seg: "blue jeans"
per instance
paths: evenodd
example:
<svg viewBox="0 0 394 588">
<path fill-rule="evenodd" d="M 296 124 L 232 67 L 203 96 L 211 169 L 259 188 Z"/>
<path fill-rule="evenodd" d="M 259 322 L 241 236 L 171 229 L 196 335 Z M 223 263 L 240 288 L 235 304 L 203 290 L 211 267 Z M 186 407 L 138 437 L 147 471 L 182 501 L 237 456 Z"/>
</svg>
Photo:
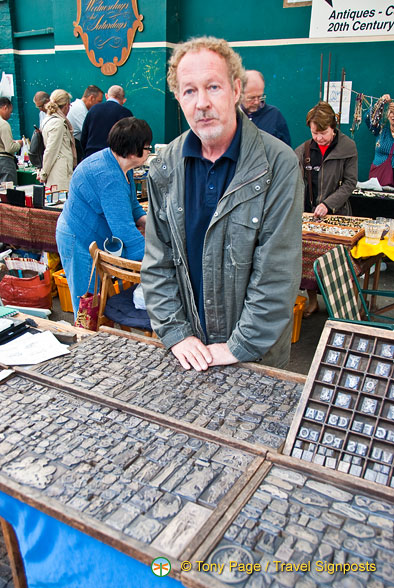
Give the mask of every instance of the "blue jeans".
<svg viewBox="0 0 394 588">
<path fill-rule="evenodd" d="M 89 288 L 89 281 L 92 264 L 92 260 L 88 248 L 82 244 L 78 236 L 73 233 L 68 227 L 67 223 L 63 220 L 61 215 L 58 221 L 56 231 L 56 239 L 58 250 L 65 273 L 70 291 L 74 314 L 74 319 L 76 317 L 79 305 L 79 297 L 83 295 L 88 291 L 93 292 L 95 275 L 93 275 Z"/>
</svg>

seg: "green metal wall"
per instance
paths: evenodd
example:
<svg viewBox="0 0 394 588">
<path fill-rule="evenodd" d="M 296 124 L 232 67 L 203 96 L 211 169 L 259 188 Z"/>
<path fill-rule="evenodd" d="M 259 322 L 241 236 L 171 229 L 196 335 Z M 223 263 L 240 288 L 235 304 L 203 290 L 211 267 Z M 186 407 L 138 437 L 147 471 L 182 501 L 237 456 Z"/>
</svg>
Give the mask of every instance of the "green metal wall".
<svg viewBox="0 0 394 588">
<path fill-rule="evenodd" d="M 106 91 L 111 84 L 119 84 L 125 87 L 128 106 L 137 117 L 144 118 L 152 125 L 155 142 L 168 142 L 185 127 L 174 99 L 166 89 L 166 63 L 171 50 L 165 47 L 149 47 L 144 44 L 158 43 L 169 44 L 204 34 L 223 37 L 231 42 L 246 45 L 251 41 L 280 40 L 278 45 L 235 47 L 243 59 L 245 67 L 259 69 L 265 75 L 267 101 L 279 107 L 288 121 L 294 148 L 309 137 L 309 130 L 305 125 L 305 114 L 319 99 L 320 55 L 324 55 L 324 78 L 327 74 L 328 54 L 332 53 L 331 80 L 340 80 L 342 67 L 346 69 L 346 78 L 352 81 L 354 90 L 378 96 L 386 92 L 394 93 L 391 87 L 394 41 L 369 42 L 363 37 L 360 42 L 315 44 L 308 41 L 311 7 L 283 8 L 283 0 L 254 0 L 244 3 L 234 0 L 138 0 L 139 11 L 144 17 L 144 30 L 136 33 L 135 42 L 145 46 L 134 47 L 128 60 L 114 76 L 105 76 L 90 63 L 84 50 L 63 50 L 62 46 L 81 46 L 81 39 L 73 36 L 73 26 L 77 13 L 77 0 L 51 0 L 0 0 L 0 70 L 15 74 L 18 83 L 11 122 L 15 136 L 22 134 L 31 135 L 34 123 L 38 121 L 38 112 L 31 101 L 37 90 L 51 91 L 59 87 L 70 91 L 74 98 L 80 97 L 87 84 L 96 84 Z M 355 136 L 359 152 L 360 179 L 366 179 L 374 148 L 374 139 L 363 125 Z M 23 51 L 29 50 L 32 54 L 4 54 L 1 50 L 10 48 Z M 17 33 L 49 29 L 45 34 L 21 36 Z M 342 130 L 349 135 L 350 125 L 342 125 Z M 55 49 L 52 54 L 41 54 L 44 49 Z M 352 117 L 355 99 L 353 94 L 351 110 Z M 294 44 L 294 39 L 300 39 L 300 44 Z"/>
</svg>

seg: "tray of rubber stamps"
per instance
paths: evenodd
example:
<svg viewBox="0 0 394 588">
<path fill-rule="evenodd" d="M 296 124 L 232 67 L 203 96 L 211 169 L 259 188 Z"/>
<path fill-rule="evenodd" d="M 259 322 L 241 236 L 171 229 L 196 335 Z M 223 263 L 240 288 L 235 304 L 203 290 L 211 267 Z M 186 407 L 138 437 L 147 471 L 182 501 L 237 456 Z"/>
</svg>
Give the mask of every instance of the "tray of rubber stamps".
<svg viewBox="0 0 394 588">
<path fill-rule="evenodd" d="M 320 340 L 294 420 L 285 445 L 284 454 L 384 485 L 394 487 L 393 469 L 394 463 L 394 333 L 388 330 L 359 325 L 327 321 Z"/>
<path fill-rule="evenodd" d="M 303 213 L 302 220 L 302 238 L 309 240 L 313 240 L 327 242 L 335 244 L 343 244 L 352 247 L 357 243 L 359 239 L 363 237 L 365 233 L 361 223 L 369 219 L 361 217 L 353 217 L 334 215 L 326 215 L 322 220 L 317 220 L 312 213 Z"/>
</svg>

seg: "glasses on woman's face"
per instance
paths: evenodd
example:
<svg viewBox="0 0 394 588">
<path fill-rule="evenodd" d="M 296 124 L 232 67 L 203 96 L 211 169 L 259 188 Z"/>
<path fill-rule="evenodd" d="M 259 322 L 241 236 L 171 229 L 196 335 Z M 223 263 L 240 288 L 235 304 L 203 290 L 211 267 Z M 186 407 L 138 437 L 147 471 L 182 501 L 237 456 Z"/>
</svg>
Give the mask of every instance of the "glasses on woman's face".
<svg viewBox="0 0 394 588">
<path fill-rule="evenodd" d="M 152 152 L 153 148 L 150 144 L 149 146 L 144 146 L 144 148 L 143 149 L 149 152 Z"/>
</svg>

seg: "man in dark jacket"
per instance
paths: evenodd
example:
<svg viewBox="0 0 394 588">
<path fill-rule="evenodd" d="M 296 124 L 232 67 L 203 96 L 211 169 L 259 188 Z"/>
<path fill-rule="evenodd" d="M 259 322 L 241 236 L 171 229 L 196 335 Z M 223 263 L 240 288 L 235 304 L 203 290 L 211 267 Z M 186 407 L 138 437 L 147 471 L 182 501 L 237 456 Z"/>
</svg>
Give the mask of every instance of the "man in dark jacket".
<svg viewBox="0 0 394 588">
<path fill-rule="evenodd" d="M 242 98 L 241 108 L 252 122 L 259 128 L 278 138 L 290 146 L 291 142 L 289 130 L 285 119 L 278 108 L 265 102 L 265 81 L 261 72 L 254 70 L 246 70 L 246 80 Z"/>
<path fill-rule="evenodd" d="M 105 94 L 106 98 L 106 102 L 96 104 L 89 109 L 83 124 L 81 138 L 81 144 L 86 157 L 96 152 L 108 147 L 107 139 L 109 132 L 114 124 L 120 119 L 134 116 L 130 110 L 123 106 L 126 101 L 124 90 L 121 86 L 115 85 L 109 88 L 108 93 Z"/>
<path fill-rule="evenodd" d="M 303 187 L 297 159 L 293 151 L 281 141 L 259 130 L 238 108 L 244 74 L 240 57 L 221 39 L 202 37 L 177 46 L 170 61 L 168 81 L 192 129 L 176 139 L 152 161 L 148 178 L 149 206 L 146 228 L 146 243 L 141 276 L 146 305 L 154 330 L 185 369 L 205 370 L 210 366 L 262 359 L 264 364 L 283 368 L 289 359 L 293 310 L 301 274 L 301 224 Z"/>
</svg>

